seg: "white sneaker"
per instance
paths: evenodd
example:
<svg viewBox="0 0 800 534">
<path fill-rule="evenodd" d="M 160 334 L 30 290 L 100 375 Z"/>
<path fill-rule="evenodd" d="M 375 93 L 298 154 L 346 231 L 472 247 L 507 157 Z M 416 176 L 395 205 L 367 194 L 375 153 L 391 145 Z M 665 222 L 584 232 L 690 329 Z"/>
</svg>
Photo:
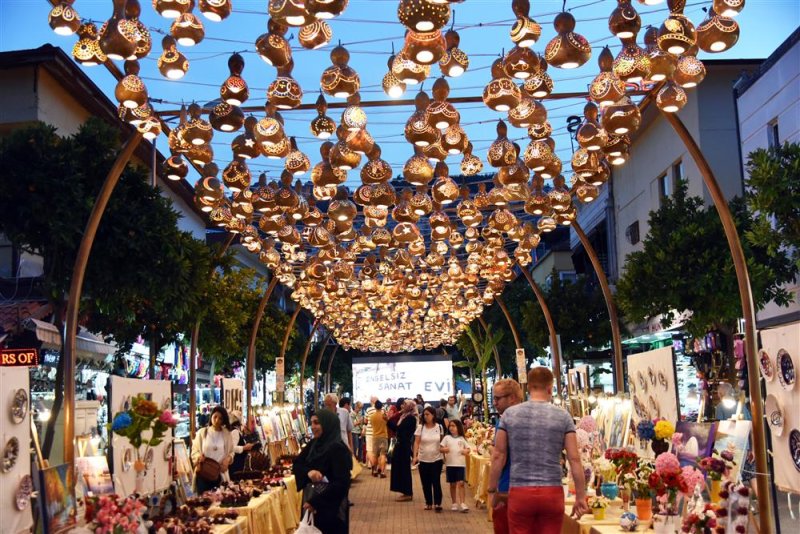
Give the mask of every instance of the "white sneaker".
<svg viewBox="0 0 800 534">
<path fill-rule="evenodd" d="M 469 508 L 466 504 L 462 503 L 460 505 L 460 511 L 464 513 L 465 513 L 469 512 Z"/>
<path fill-rule="evenodd" d="M 458 505 L 454 503 L 451 507 L 451 511 L 457 512 L 459 509 Z"/>
</svg>

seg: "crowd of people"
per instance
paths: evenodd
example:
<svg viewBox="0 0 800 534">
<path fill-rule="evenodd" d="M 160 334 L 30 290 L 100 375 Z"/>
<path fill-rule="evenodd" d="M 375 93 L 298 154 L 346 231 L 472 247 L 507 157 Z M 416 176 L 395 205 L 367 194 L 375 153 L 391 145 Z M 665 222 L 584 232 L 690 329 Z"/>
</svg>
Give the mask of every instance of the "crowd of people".
<svg viewBox="0 0 800 534">
<path fill-rule="evenodd" d="M 464 430 L 464 402 L 452 396 L 435 407 L 424 403 L 422 397 L 383 402 L 373 396 L 368 406 L 329 393 L 324 400 L 324 408 L 317 410 L 310 418 L 311 439 L 292 464 L 298 487 L 303 491 L 303 508 L 314 514 L 315 526 L 325 534 L 343 534 L 349 532 L 349 493 L 353 460 L 361 462 L 374 477 L 386 478 L 389 470 L 389 490 L 398 494 L 396 502 L 413 502 L 412 470 L 417 470 L 423 492 L 424 510 L 443 511 L 442 470 L 448 485 L 452 512 L 469 512 L 465 497 L 466 463 L 471 451 Z M 577 492 L 572 514 L 578 517 L 587 512 L 584 475 L 580 460 L 573 420 L 565 410 L 551 403 L 553 380 L 552 371 L 538 366 L 527 374 L 529 400 L 525 402 L 521 385 L 513 379 L 500 379 L 493 385 L 493 404 L 498 413 L 488 488 L 493 514 L 493 529 L 496 534 L 560 533 L 564 518 L 563 464 L 569 463 Z M 243 459 L 249 451 L 260 446 L 241 424 L 241 414 L 217 406 L 210 412 L 208 425 L 200 430 L 192 445 L 192 459 L 196 468 L 196 486 L 198 491 L 213 489 L 244 468 Z"/>
</svg>

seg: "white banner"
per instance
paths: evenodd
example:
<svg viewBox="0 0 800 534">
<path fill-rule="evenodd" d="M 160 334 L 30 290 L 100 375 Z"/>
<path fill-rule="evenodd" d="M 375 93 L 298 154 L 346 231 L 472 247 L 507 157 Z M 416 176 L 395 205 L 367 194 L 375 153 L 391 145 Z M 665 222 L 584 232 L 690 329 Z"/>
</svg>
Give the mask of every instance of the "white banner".
<svg viewBox="0 0 800 534">
<path fill-rule="evenodd" d="M 388 398 L 411 397 L 421 394 L 426 401 L 435 401 L 453 395 L 453 370 L 451 360 L 422 361 L 409 359 L 408 361 L 391 361 L 367 363 L 360 363 L 356 360 L 352 364 L 353 376 L 354 400 L 368 402 L 373 395 L 383 401 Z"/>
<path fill-rule="evenodd" d="M 222 394 L 222 402 L 223 406 L 229 413 L 234 410 L 243 413 L 244 389 L 244 382 L 240 379 L 226 378 L 222 378 L 221 382 Z"/>
</svg>

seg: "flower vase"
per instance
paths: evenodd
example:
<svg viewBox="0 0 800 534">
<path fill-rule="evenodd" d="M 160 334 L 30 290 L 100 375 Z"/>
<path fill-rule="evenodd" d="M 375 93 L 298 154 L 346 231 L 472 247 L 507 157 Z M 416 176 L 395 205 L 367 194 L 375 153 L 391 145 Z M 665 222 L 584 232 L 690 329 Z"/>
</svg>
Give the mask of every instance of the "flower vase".
<svg viewBox="0 0 800 534">
<path fill-rule="evenodd" d="M 144 462 L 140 460 L 136 460 L 134 463 L 135 477 L 135 493 L 139 495 L 143 495 L 144 493 L 145 476 L 146 472 L 145 469 L 146 467 Z"/>
<path fill-rule="evenodd" d="M 636 514 L 638 518 L 641 522 L 648 521 L 652 518 L 652 499 L 648 497 L 649 498 L 636 498 L 635 501 L 636 510 Z"/>
<path fill-rule="evenodd" d="M 629 488 L 620 488 L 619 492 L 623 507 L 623 511 L 629 511 L 629 506 L 631 498 L 631 492 Z"/>
<path fill-rule="evenodd" d="M 611 501 L 615 500 L 619 494 L 619 486 L 615 483 L 609 482 L 605 482 L 601 484 L 601 494 L 605 497 Z"/>
<path fill-rule="evenodd" d="M 675 534 L 678 530 L 680 522 L 679 521 L 679 516 L 673 515 L 655 514 L 653 517 L 653 529 L 655 534 Z"/>
<path fill-rule="evenodd" d="M 711 502 L 715 504 L 720 503 L 721 480 L 711 479 L 710 483 L 709 492 L 709 497 Z"/>
<path fill-rule="evenodd" d="M 592 508 L 592 513 L 595 520 L 605 520 L 606 510 L 605 508 Z"/>
<path fill-rule="evenodd" d="M 659 455 L 668 451 L 669 445 L 667 441 L 663 439 L 653 439 L 651 442 L 651 448 L 657 457 Z"/>
</svg>

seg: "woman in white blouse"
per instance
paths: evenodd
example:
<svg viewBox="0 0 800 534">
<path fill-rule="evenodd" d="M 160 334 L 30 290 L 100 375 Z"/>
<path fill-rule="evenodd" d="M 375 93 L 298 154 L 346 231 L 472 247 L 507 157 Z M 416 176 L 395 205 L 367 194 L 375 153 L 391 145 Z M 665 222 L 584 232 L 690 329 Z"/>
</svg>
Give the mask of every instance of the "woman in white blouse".
<svg viewBox="0 0 800 534">
<path fill-rule="evenodd" d="M 425 499 L 425 511 L 434 508 L 437 513 L 442 511 L 442 498 L 441 475 L 443 463 L 443 457 L 440 451 L 440 443 L 443 436 L 443 428 L 436 420 L 436 412 L 432 407 L 426 406 L 423 411 L 422 418 L 422 424 L 417 427 L 415 435 L 413 462 L 417 464 Z"/>
<path fill-rule="evenodd" d="M 234 455 L 234 445 L 230 431 L 228 430 L 230 423 L 228 414 L 224 407 L 216 406 L 211 413 L 209 426 L 202 428 L 196 436 L 192 444 L 192 460 L 195 467 L 195 487 L 198 494 L 215 489 L 221 484 L 223 477 L 227 477 L 227 472 Z M 197 475 L 203 462 L 208 457 L 221 465 L 221 476 L 215 481 L 208 481 Z"/>
</svg>

